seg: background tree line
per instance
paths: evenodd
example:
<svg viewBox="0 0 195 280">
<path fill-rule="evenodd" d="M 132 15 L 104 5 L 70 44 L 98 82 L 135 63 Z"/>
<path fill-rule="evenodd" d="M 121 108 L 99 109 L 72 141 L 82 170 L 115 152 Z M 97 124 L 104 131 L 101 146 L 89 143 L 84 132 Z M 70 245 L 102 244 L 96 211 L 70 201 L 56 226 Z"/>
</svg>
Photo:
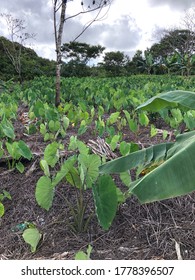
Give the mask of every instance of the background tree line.
<svg viewBox="0 0 195 280">
<path fill-rule="evenodd" d="M 122 52 L 118 51 L 106 52 L 104 47 L 99 45 L 95 46 L 75 41 L 63 44 L 61 48 L 62 56 L 61 76 L 66 77 L 81 77 L 90 76 L 105 77 L 124 76 L 140 74 L 158 74 L 195 75 L 195 31 L 188 29 L 177 29 L 173 30 L 166 30 L 162 32 L 159 42 L 154 44 L 143 52 L 138 49 L 132 58 Z M 19 79 L 18 74 L 7 54 L 6 50 L 11 52 L 13 48 L 13 43 L 16 50 L 21 48 L 21 76 L 23 80 L 33 79 L 34 77 L 43 75 L 50 76 L 55 76 L 55 72 L 56 62 L 39 57 L 35 51 L 22 45 L 17 42 L 12 42 L 3 37 L 0 37 L 0 80 L 7 80 L 13 78 L 16 80 Z"/>
</svg>

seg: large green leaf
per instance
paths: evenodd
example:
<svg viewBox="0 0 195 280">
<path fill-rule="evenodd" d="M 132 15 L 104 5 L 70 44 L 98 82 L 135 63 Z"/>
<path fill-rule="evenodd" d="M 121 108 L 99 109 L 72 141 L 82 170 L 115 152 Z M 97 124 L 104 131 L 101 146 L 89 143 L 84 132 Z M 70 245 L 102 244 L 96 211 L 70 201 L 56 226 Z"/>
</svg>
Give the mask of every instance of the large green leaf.
<svg viewBox="0 0 195 280">
<path fill-rule="evenodd" d="M 59 158 L 59 153 L 58 149 L 59 145 L 57 142 L 53 142 L 53 143 L 47 145 L 46 149 L 45 147 L 44 156 L 44 160 L 46 160 L 49 166 L 54 167 L 57 162 L 58 162 Z"/>
<path fill-rule="evenodd" d="M 36 251 L 37 246 L 40 240 L 42 235 L 38 230 L 39 229 L 33 228 L 29 228 L 24 231 L 22 236 L 25 242 L 29 244 L 31 247 L 31 251 L 32 253 Z"/>
<path fill-rule="evenodd" d="M 19 153 L 20 151 L 21 156 L 28 159 L 29 161 L 32 157 L 32 154 L 29 147 L 27 145 L 24 141 L 20 140 L 18 143 Z"/>
<path fill-rule="evenodd" d="M 7 120 L 3 120 L 1 123 L 1 128 L 5 136 L 7 136 L 9 138 L 14 139 L 15 137 L 14 128 L 12 124 Z"/>
<path fill-rule="evenodd" d="M 173 143 L 163 143 L 154 146 L 131 153 L 129 155 L 118 158 L 107 163 L 102 165 L 99 169 L 101 174 L 121 173 L 131 169 L 139 166 L 142 165 L 144 166 L 149 164 L 152 162 L 158 162 L 164 160 L 167 154 L 168 150 L 172 147 Z"/>
<path fill-rule="evenodd" d="M 100 173 L 120 173 L 140 165 L 146 165 L 155 161 L 161 161 L 162 164 L 139 180 L 130 184 L 129 188 L 131 193 L 135 194 L 142 203 L 145 203 L 160 200 L 174 197 L 186 194 L 195 190 L 195 131 L 193 131 L 177 136 L 175 143 L 160 144 L 131 154 L 125 157 L 122 157 L 102 165 L 100 168 Z"/>
<path fill-rule="evenodd" d="M 166 107 L 174 107 L 178 106 L 187 109 L 195 109 L 195 92 L 188 91 L 174 90 L 176 91 L 165 92 L 167 93 L 162 93 L 156 96 L 151 98 L 144 103 L 139 106 L 138 106 L 136 110 L 140 109 L 144 110 L 151 111 L 155 112 L 160 110 Z"/>
<path fill-rule="evenodd" d="M 118 200 L 116 186 L 114 182 L 110 176 L 109 175 L 105 175 L 99 177 L 95 185 L 92 186 L 93 192 L 94 201 L 95 201 L 96 212 L 100 225 L 106 230 L 109 228 L 114 218 L 116 213 Z"/>
<path fill-rule="evenodd" d="M 52 205 L 54 194 L 54 189 L 52 185 L 51 179 L 45 176 L 41 176 L 36 185 L 35 195 L 38 205 L 47 210 L 49 210 Z"/>
<path fill-rule="evenodd" d="M 145 203 L 165 199 L 187 194 L 195 190 L 195 132 L 191 133 L 187 133 L 189 137 L 186 140 L 186 135 L 184 135 L 183 140 L 185 141 L 181 141 L 183 135 L 179 137 L 178 143 L 169 150 L 168 154 L 169 158 L 161 165 L 152 171 L 135 184 L 131 192 L 136 195 L 141 202 Z"/>
<path fill-rule="evenodd" d="M 8 152 L 11 156 L 12 158 L 18 160 L 21 156 L 21 154 L 19 150 L 18 143 L 19 142 L 15 142 L 11 143 L 7 142 L 5 144 Z"/>
</svg>

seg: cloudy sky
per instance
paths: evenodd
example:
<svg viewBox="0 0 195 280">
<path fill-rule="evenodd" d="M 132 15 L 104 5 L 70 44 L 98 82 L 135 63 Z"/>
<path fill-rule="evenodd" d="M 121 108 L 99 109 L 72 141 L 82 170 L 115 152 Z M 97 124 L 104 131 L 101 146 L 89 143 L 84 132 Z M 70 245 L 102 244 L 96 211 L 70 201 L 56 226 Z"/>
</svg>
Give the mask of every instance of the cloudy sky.
<svg viewBox="0 0 195 280">
<path fill-rule="evenodd" d="M 124 52 L 132 57 L 136 50 L 140 49 L 143 50 L 152 45 L 154 41 L 152 34 L 164 27 L 169 28 L 179 26 L 182 17 L 187 9 L 194 6 L 194 0 L 113 0 L 110 8 L 106 16 L 101 20 L 93 24 L 78 40 L 84 42 L 95 45 L 99 44 L 106 47 L 106 51 L 115 51 L 119 50 Z M 31 33 L 36 33 L 36 38 L 30 45 L 40 56 L 51 59 L 55 59 L 54 33 L 53 28 L 52 0 L 5 0 L 1 0 L 0 13 L 10 14 L 15 18 L 21 19 L 25 20 L 26 32 Z M 82 31 L 83 27 L 90 19 L 90 15 L 83 17 L 77 17 L 66 22 L 64 27 L 63 42 L 68 42 L 73 39 Z M 67 6 L 67 16 L 71 15 L 80 9 L 81 0 L 69 0 Z M 9 38 L 8 29 L 0 17 L 0 35 Z M 90 0 L 83 0 L 84 3 Z"/>
</svg>

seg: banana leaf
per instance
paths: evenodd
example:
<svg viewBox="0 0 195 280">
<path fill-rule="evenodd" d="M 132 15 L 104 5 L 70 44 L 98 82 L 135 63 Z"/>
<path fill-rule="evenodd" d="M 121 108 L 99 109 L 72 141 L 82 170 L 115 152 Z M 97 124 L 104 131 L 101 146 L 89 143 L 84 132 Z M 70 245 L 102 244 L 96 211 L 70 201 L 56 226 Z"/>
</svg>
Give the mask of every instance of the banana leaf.
<svg viewBox="0 0 195 280">
<path fill-rule="evenodd" d="M 130 184 L 130 192 L 137 196 L 141 203 L 146 203 L 166 199 L 171 198 L 189 193 L 195 190 L 195 130 L 178 136 L 175 143 L 166 143 L 153 146 L 150 151 L 152 151 L 153 157 L 150 157 L 150 162 L 152 162 L 163 157 L 164 152 L 164 162 L 141 179 L 136 182 L 133 182 L 132 187 Z M 131 154 L 107 163 L 100 167 L 100 173 L 115 173 L 128 170 L 133 167 L 131 160 L 133 158 L 134 163 L 146 164 L 146 156 L 148 148 Z M 137 160 L 135 159 L 137 154 Z"/>
<path fill-rule="evenodd" d="M 169 158 L 161 165 L 152 171 L 144 177 L 131 189 L 131 193 L 135 194 L 137 196 L 141 203 L 146 203 L 175 197 L 187 194 L 195 190 L 195 132 L 193 132 L 193 135 L 189 136 L 190 137 L 179 144 L 176 144 L 177 149 L 174 148 L 170 149 L 168 154 Z"/>
<path fill-rule="evenodd" d="M 169 150 L 174 144 L 175 143 L 169 142 L 167 143 L 157 144 L 157 145 L 134 152 L 129 154 L 129 155 L 121 157 L 111 161 L 104 164 L 99 167 L 100 174 L 106 174 L 121 173 L 126 171 L 137 167 L 141 165 L 146 166 L 154 162 L 159 162 L 165 159 Z"/>
<path fill-rule="evenodd" d="M 177 107 L 177 106 L 183 109 L 190 110 L 190 109 L 194 110 L 195 108 L 195 92 L 178 90 L 174 90 L 176 91 L 173 91 L 162 93 L 156 96 L 151 98 L 144 103 L 137 107 L 136 110 L 142 109 L 143 110 L 151 111 L 155 112 L 167 107 Z"/>
</svg>

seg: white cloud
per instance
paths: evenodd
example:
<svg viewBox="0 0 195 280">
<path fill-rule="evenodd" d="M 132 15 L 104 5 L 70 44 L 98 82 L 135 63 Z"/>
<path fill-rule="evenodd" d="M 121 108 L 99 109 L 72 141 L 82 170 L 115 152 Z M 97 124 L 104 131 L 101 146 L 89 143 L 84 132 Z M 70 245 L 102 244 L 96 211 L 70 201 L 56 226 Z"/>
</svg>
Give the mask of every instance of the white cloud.
<svg viewBox="0 0 195 280">
<path fill-rule="evenodd" d="M 172 9 L 179 10 L 183 11 L 183 10 L 191 8 L 191 7 L 195 5 L 194 0 L 148 0 L 149 4 L 152 6 L 159 6 L 168 5 Z"/>
<path fill-rule="evenodd" d="M 107 15 L 104 20 L 94 23 L 78 40 L 93 44 L 100 44 L 106 48 L 106 51 L 113 50 L 118 50 L 131 53 L 139 49 L 145 49 L 152 44 L 151 35 L 157 28 L 174 26 L 179 24 L 180 18 L 185 9 L 189 8 L 194 2 L 194 0 L 138 0 L 134 1 L 120 0 L 114 0 Z M 25 19 L 27 27 L 26 32 L 32 33 L 36 33 L 35 50 L 41 56 L 55 59 L 54 33 L 53 28 L 52 0 L 41 0 L 37 1 L 27 0 L 6 0 L 1 2 L 1 12 L 10 13 L 16 18 Z M 65 23 L 64 32 L 64 43 L 72 40 L 81 32 L 84 24 L 90 19 L 90 15 L 84 16 L 69 20 Z M 79 0 L 68 1 L 67 8 L 67 14 L 74 13 L 79 6 Z M 0 35 L 6 36 L 5 27 L 0 26 Z"/>
</svg>

